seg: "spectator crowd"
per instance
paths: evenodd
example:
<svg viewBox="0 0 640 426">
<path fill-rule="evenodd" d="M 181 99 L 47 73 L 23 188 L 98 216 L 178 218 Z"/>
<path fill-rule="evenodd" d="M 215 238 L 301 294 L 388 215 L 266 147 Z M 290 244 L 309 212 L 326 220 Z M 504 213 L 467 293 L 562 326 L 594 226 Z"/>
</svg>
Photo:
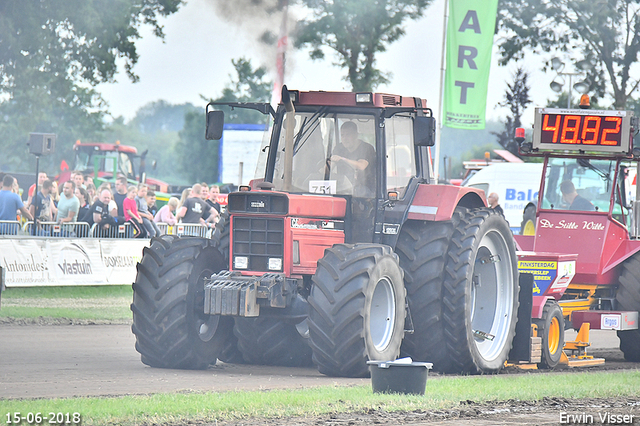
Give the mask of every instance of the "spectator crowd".
<svg viewBox="0 0 640 426">
<path fill-rule="evenodd" d="M 63 229 L 64 236 L 76 236 L 76 232 L 81 226 L 85 229 L 90 229 L 95 225 L 97 231 L 93 236 L 106 237 L 116 237 L 120 224 L 128 224 L 130 230 L 126 236 L 136 238 L 150 238 L 161 235 L 166 230 L 181 223 L 193 225 L 197 224 L 206 229 L 213 229 L 220 218 L 221 210 L 219 200 L 220 188 L 215 185 L 209 186 L 205 183 L 197 183 L 183 191 L 181 199 L 172 196 L 165 205 L 158 209 L 156 202 L 156 193 L 145 184 L 130 185 L 126 177 L 122 176 L 118 177 L 113 188 L 109 182 L 104 182 L 96 188 L 92 177 L 78 172 L 73 172 L 69 180 L 64 182 L 61 187 L 45 173 L 38 173 L 37 195 L 35 183 L 28 189 L 26 202 L 21 199 L 22 192 L 16 179 L 8 174 L 0 173 L 2 188 L 0 192 L 0 234 L 18 234 L 22 223 L 33 221 L 29 233 L 41 236 L 51 235 L 51 224 L 59 225 L 59 229 Z"/>
</svg>

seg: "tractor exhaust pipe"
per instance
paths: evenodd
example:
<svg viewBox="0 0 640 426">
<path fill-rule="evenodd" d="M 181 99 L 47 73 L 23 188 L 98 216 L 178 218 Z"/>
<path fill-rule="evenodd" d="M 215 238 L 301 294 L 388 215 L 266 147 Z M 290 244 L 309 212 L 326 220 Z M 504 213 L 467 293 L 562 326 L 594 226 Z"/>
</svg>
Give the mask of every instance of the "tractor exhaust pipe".
<svg viewBox="0 0 640 426">
<path fill-rule="evenodd" d="M 284 192 L 292 192 L 292 175 L 293 153 L 293 141 L 295 126 L 295 109 L 293 101 L 285 84 L 282 89 L 282 101 L 285 107 L 286 112 L 285 123 L 285 147 L 284 170 Z"/>
</svg>

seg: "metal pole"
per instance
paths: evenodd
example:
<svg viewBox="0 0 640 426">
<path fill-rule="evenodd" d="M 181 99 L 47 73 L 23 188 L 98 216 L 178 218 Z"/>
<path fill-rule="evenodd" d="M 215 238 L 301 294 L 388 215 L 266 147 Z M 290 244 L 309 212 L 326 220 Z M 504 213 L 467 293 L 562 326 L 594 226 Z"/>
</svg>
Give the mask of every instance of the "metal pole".
<svg viewBox="0 0 640 426">
<path fill-rule="evenodd" d="M 39 165 L 39 155 L 36 155 L 36 163 L 35 182 L 35 186 L 33 195 L 31 203 L 35 206 L 34 211 L 32 231 L 32 236 L 36 236 L 36 218 L 39 217 L 39 210 L 40 206 L 38 202 L 37 203 L 38 187 Z"/>
<path fill-rule="evenodd" d="M 568 74 L 569 78 L 568 96 L 567 105 L 568 105 L 567 108 L 570 109 L 571 109 L 571 97 L 572 79 L 572 74 Z"/>
<path fill-rule="evenodd" d="M 444 90 L 445 68 L 445 61 L 446 39 L 448 11 L 448 0 L 445 0 L 443 18 L 443 31 L 441 55 L 441 66 L 440 87 L 437 122 L 440 130 L 436 132 L 436 136 L 434 170 L 435 183 L 438 184 L 439 176 L 440 141 L 443 126 L 442 121 L 442 117 Z"/>
</svg>

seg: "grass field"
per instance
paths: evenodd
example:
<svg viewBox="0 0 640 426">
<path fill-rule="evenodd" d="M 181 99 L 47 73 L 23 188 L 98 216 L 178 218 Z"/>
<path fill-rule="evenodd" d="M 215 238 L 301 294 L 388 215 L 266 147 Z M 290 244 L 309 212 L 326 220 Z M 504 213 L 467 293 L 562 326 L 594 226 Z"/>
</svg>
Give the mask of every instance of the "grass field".
<svg viewBox="0 0 640 426">
<path fill-rule="evenodd" d="M 32 319 L 37 318 L 64 318 L 69 319 L 123 322 L 130 321 L 132 317 L 130 308 L 133 292 L 131 286 L 84 286 L 8 288 L 2 295 L 2 302 L 0 310 L 0 318 Z"/>
</svg>

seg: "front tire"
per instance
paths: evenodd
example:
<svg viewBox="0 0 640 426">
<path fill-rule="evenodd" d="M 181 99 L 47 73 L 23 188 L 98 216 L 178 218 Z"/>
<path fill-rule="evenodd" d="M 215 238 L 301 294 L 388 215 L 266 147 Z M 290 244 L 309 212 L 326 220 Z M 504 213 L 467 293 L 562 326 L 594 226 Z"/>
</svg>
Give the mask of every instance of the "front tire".
<svg viewBox="0 0 640 426">
<path fill-rule="evenodd" d="M 153 367 L 187 369 L 205 369 L 208 365 L 215 363 L 231 331 L 233 319 L 204 314 L 204 280 L 224 268 L 224 257 L 210 240 L 196 237 L 176 237 L 168 234 L 152 239 L 151 246 L 144 249 L 142 261 L 137 266 L 138 272 L 133 287 L 134 292 L 132 305 L 133 319 L 132 331 L 136 337 L 136 349 L 141 355 L 142 363 Z"/>
<path fill-rule="evenodd" d="M 533 319 L 534 324 L 536 324 L 538 329 L 538 336 L 542 338 L 542 355 L 540 365 L 541 368 L 550 369 L 555 368 L 560 361 L 562 354 L 564 343 L 564 319 L 561 307 L 555 300 L 548 300 L 543 309 L 542 318 L 538 319 Z"/>
<path fill-rule="evenodd" d="M 622 266 L 622 271 L 619 280 L 619 286 L 616 294 L 617 310 L 626 311 L 640 311 L 640 253 L 637 253 L 625 261 Z M 640 330 L 635 330 L 617 331 L 620 342 L 620 349 L 624 354 L 626 360 L 632 362 L 640 362 Z"/>
<path fill-rule="evenodd" d="M 309 323 L 310 344 L 313 354 L 313 360 L 321 373 L 331 376 L 366 377 L 369 373 L 367 360 L 395 360 L 399 354 L 404 331 L 405 312 L 405 290 L 403 284 L 403 273 L 398 262 L 398 258 L 389 247 L 375 244 L 340 244 L 325 250 L 324 257 L 319 261 L 308 301 L 310 306 Z"/>
<path fill-rule="evenodd" d="M 512 345 L 517 318 L 519 288 L 515 244 L 508 224 L 504 218 L 493 210 L 484 208 L 475 210 L 456 212 L 459 217 L 459 222 L 454 231 L 448 255 L 443 294 L 443 314 L 446 343 L 449 356 L 445 371 L 471 373 L 493 373 L 502 369 Z"/>
</svg>

